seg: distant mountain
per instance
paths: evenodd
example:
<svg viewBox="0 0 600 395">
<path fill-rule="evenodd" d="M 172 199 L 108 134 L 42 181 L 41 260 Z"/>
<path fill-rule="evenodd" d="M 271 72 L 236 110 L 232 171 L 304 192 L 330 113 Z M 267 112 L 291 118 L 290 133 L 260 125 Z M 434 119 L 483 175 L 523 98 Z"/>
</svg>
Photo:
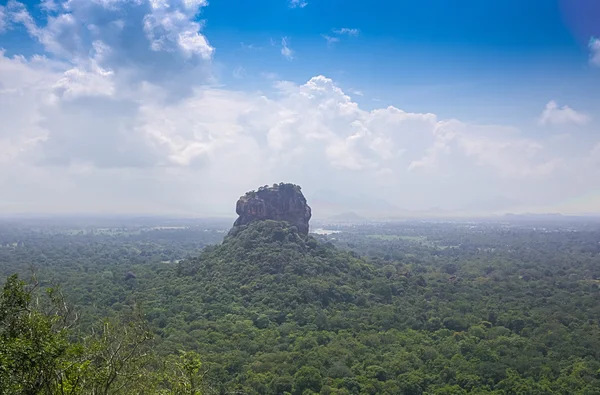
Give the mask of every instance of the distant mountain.
<svg viewBox="0 0 600 395">
<path fill-rule="evenodd" d="M 375 216 L 383 214 L 395 214 L 407 212 L 384 199 L 368 196 L 362 193 L 348 194 L 343 194 L 335 191 L 327 190 L 321 190 L 310 195 L 308 199 L 315 212 L 319 213 L 321 218 L 330 216 L 341 215 L 338 213 L 344 213 L 351 212 L 361 216 Z"/>
<path fill-rule="evenodd" d="M 523 205 L 523 202 L 503 196 L 496 196 L 494 197 L 479 199 L 472 201 L 468 201 L 460 208 L 460 211 L 471 212 L 497 213 L 514 209 Z"/>
<path fill-rule="evenodd" d="M 521 213 L 523 214 L 506 213 L 503 217 L 507 219 L 514 220 L 558 220 L 572 218 L 576 218 L 574 217 L 566 216 L 560 213 Z"/>
<path fill-rule="evenodd" d="M 355 213 L 356 212 L 348 211 L 350 212 L 339 213 L 341 214 L 330 216 L 332 217 L 328 217 L 328 220 L 335 222 L 358 223 L 364 222 L 368 221 L 368 219 Z"/>
<path fill-rule="evenodd" d="M 503 216 L 508 217 L 514 217 L 525 218 L 529 217 L 536 218 L 544 217 L 549 218 L 564 217 L 564 215 L 560 213 L 525 213 L 519 214 L 511 213 L 507 213 Z"/>
</svg>

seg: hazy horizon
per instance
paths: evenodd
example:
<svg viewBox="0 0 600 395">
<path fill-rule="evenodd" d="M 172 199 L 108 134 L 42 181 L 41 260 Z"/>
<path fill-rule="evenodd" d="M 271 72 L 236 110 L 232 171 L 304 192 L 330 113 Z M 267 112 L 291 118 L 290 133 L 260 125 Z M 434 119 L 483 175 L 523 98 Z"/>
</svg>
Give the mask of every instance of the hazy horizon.
<svg viewBox="0 0 600 395">
<path fill-rule="evenodd" d="M 471 0 L 450 9 L 444 2 L 385 2 L 377 7 L 360 2 L 275 0 L 247 2 L 192 0 L 11 0 L 0 6 L 0 211 L 2 215 L 36 213 L 160 214 L 190 216 L 233 216 L 236 199 L 248 190 L 281 181 L 299 184 L 318 218 L 350 212 L 378 218 L 431 214 L 477 216 L 516 213 L 600 214 L 600 142 L 598 113 L 600 106 L 600 7 L 590 1 L 507 1 L 500 4 L 484 4 Z"/>
<path fill-rule="evenodd" d="M 600 214 L 592 213 L 573 214 L 556 212 L 508 212 L 486 213 L 468 213 L 437 210 L 425 211 L 416 211 L 404 210 L 400 212 L 378 213 L 372 213 L 352 210 L 335 212 L 316 210 L 313 205 L 313 215 L 311 219 L 311 224 L 319 224 L 333 222 L 343 222 L 357 224 L 367 222 L 422 221 L 439 220 L 458 221 L 507 221 L 525 219 L 549 221 L 567 219 L 589 220 L 594 221 L 600 219 Z M 127 212 L 26 212 L 0 213 L 0 220 L 55 220 L 59 221 L 66 220 L 83 220 L 90 225 L 95 225 L 95 220 L 114 220 L 121 219 L 125 220 L 172 221 L 203 221 L 232 222 L 238 217 L 234 210 L 228 213 L 209 215 L 194 213 L 171 213 L 137 212 L 133 211 Z"/>
</svg>

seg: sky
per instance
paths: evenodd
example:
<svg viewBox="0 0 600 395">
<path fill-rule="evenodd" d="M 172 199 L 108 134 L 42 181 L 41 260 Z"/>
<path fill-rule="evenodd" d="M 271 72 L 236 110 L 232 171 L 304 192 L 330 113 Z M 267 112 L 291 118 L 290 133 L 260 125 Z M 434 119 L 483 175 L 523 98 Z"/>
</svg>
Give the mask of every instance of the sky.
<svg viewBox="0 0 600 395">
<path fill-rule="evenodd" d="M 24 213 L 164 214 L 203 216 L 234 215 L 235 200 L 247 190 L 282 181 L 300 184 L 316 217 L 351 211 L 377 218 L 434 213 L 478 215 L 511 212 L 600 214 L 600 2 L 593 0 L 440 0 L 364 2 L 341 0 L 0 0 L 0 215 Z"/>
</svg>

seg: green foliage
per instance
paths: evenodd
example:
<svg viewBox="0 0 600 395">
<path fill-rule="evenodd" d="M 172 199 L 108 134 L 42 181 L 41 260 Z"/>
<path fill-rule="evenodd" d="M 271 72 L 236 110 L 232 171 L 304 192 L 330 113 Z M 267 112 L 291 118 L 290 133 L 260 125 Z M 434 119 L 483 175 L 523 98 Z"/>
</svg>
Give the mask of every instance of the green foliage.
<svg viewBox="0 0 600 395">
<path fill-rule="evenodd" d="M 202 369 L 202 364 L 198 353 L 181 351 L 179 356 L 171 355 L 167 357 L 163 368 L 162 381 L 166 388 L 165 393 L 176 395 L 201 395 L 202 380 L 205 373 Z"/>
<path fill-rule="evenodd" d="M 53 388 L 55 379 L 53 373 L 58 369 L 60 358 L 67 353 L 68 343 L 63 329 L 55 327 L 61 320 L 60 311 L 53 315 L 46 315 L 35 309 L 32 303 L 32 294 L 25 289 L 25 283 L 19 280 L 17 275 L 12 275 L 5 283 L 0 301 L 0 394 L 35 394 Z"/>
<path fill-rule="evenodd" d="M 147 329 L 144 321 L 136 317 L 126 322 L 122 321 L 106 320 L 99 329 L 86 336 L 80 334 L 77 341 L 72 341 L 76 333 L 70 328 L 67 304 L 52 289 L 48 290 L 49 302 L 45 305 L 39 302 L 39 296 L 26 289 L 26 284 L 15 275 L 7 279 L 0 300 L 0 394 L 16 395 L 21 394 L 95 394 L 142 393 L 200 395 L 202 383 L 201 361 L 195 352 L 182 352 L 180 356 L 157 359 L 148 346 L 153 337 Z M 49 307 L 53 308 L 49 313 L 42 310 Z M 32 298 L 38 301 L 32 304 Z"/>
<path fill-rule="evenodd" d="M 303 366 L 295 373 L 293 381 L 293 387 L 292 394 L 299 395 L 307 393 L 316 393 L 321 390 L 322 382 L 322 378 L 320 372 L 316 368 L 309 366 Z"/>
<path fill-rule="evenodd" d="M 74 326 L 68 318 L 73 312 L 61 310 L 58 291 L 43 298 L 42 294 L 8 278 L 2 302 L 2 382 L 16 386 L 37 385 L 48 369 L 59 372 L 66 393 L 101 393 L 100 386 L 120 371 L 109 392 L 124 384 L 123 393 L 365 394 L 597 394 L 600 387 L 600 271 L 600 231 L 591 225 L 577 225 L 577 231 L 500 225 L 418 224 L 364 226 L 326 237 L 303 236 L 287 223 L 264 221 L 241 227 L 221 244 L 197 252 L 206 242 L 179 244 L 175 232 L 169 240 L 155 240 L 151 246 L 125 237 L 79 239 L 80 235 L 64 236 L 24 236 L 14 244 L 6 242 L 0 252 L 10 269 L 22 270 L 28 262 L 36 263 L 40 279 L 52 272 L 81 316 Z M 178 260 L 189 253 L 198 257 L 175 261 L 161 259 L 171 244 L 179 245 Z M 34 348 L 16 339 L 45 344 L 36 358 L 20 358 Z M 117 356 L 121 364 L 108 363 L 117 343 L 127 345 Z M 13 328 L 40 328 L 22 335 L 10 335 Z M 117 318 L 144 309 L 135 319 Z M 19 386 L 4 393 L 27 393 Z M 136 278 L 124 279 L 131 270 Z M 125 350 L 136 350 L 132 359 Z"/>
</svg>

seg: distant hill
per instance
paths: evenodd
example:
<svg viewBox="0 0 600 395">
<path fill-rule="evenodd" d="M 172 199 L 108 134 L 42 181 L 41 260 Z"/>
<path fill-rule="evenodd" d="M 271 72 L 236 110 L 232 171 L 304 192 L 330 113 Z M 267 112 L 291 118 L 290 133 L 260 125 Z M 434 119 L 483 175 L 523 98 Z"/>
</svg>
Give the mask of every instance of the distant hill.
<svg viewBox="0 0 600 395">
<path fill-rule="evenodd" d="M 563 214 L 559 213 L 528 213 L 518 214 L 510 213 L 506 213 L 504 216 L 508 218 L 562 218 L 566 217 Z"/>
<path fill-rule="evenodd" d="M 334 222 L 357 223 L 361 223 L 366 222 L 369 220 L 368 219 L 362 216 L 361 216 L 354 212 L 350 211 L 351 212 L 346 212 L 336 215 L 331 216 L 327 218 L 330 221 Z"/>
<path fill-rule="evenodd" d="M 315 212 L 319 213 L 320 218 L 325 218 L 347 212 L 351 212 L 366 216 L 394 213 L 401 213 L 405 211 L 397 207 L 385 199 L 370 196 L 357 192 L 350 195 L 344 194 L 336 191 L 326 190 L 321 190 L 314 193 L 310 194 L 308 199 Z"/>
</svg>

